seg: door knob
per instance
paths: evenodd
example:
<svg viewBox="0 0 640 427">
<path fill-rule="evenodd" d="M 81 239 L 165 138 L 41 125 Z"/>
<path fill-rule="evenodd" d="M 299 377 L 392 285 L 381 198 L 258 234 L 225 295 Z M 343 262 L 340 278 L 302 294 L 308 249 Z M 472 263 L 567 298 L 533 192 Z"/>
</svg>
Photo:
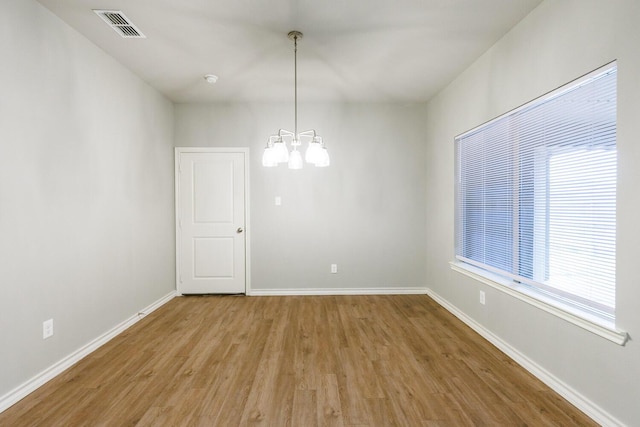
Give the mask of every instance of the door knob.
<svg viewBox="0 0 640 427">
<path fill-rule="evenodd" d="M 243 228 L 241 227 L 240 226 L 237 230 L 237 233 L 241 233 L 243 232 Z"/>
</svg>

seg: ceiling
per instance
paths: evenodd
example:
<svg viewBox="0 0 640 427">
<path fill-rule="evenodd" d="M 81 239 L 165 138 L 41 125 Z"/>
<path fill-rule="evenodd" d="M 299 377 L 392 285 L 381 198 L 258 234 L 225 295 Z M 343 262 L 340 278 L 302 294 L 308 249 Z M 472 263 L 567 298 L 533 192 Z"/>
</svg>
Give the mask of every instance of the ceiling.
<svg viewBox="0 0 640 427">
<path fill-rule="evenodd" d="M 291 100 L 293 96 L 293 43 L 286 35 L 291 30 L 299 30 L 305 35 L 298 43 L 298 93 L 300 101 L 406 102 L 425 102 L 447 84 L 539 4 L 542 0 L 37 0 L 63 20 L 176 103 Z M 147 37 L 143 39 L 126 39 L 121 37 L 95 14 L 92 9 L 119 9 Z M 208 84 L 202 77 L 209 72 L 220 77 L 216 84 Z"/>
</svg>

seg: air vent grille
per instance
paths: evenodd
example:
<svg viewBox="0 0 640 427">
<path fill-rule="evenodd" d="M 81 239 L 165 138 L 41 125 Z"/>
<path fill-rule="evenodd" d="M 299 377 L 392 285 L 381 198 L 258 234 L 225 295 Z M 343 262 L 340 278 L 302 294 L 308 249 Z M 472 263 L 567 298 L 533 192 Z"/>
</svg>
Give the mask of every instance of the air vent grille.
<svg viewBox="0 0 640 427">
<path fill-rule="evenodd" d="M 120 35 L 125 38 L 146 38 L 144 34 L 134 25 L 129 20 L 120 10 L 93 10 L 99 16 Z"/>
</svg>

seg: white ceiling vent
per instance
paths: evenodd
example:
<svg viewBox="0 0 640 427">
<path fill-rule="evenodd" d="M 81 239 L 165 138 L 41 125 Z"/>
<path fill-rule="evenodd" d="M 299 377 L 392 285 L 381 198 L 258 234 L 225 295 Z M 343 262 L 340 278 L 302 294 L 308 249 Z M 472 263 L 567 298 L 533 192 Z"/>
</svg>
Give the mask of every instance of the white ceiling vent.
<svg viewBox="0 0 640 427">
<path fill-rule="evenodd" d="M 125 38 L 147 38 L 135 25 L 134 26 L 120 10 L 93 10 L 99 16 L 120 35 Z"/>
</svg>

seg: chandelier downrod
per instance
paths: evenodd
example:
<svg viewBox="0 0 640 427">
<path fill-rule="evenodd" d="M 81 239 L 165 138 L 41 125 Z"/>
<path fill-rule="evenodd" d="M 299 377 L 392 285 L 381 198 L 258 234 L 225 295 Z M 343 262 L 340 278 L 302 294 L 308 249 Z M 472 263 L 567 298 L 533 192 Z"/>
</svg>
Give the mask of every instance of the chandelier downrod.
<svg viewBox="0 0 640 427">
<path fill-rule="evenodd" d="M 298 125 L 297 102 L 297 43 L 298 39 L 303 37 L 302 33 L 298 31 L 290 31 L 287 36 L 294 41 L 294 132 L 297 136 L 298 132 L 298 128 L 297 123 Z"/>
</svg>

